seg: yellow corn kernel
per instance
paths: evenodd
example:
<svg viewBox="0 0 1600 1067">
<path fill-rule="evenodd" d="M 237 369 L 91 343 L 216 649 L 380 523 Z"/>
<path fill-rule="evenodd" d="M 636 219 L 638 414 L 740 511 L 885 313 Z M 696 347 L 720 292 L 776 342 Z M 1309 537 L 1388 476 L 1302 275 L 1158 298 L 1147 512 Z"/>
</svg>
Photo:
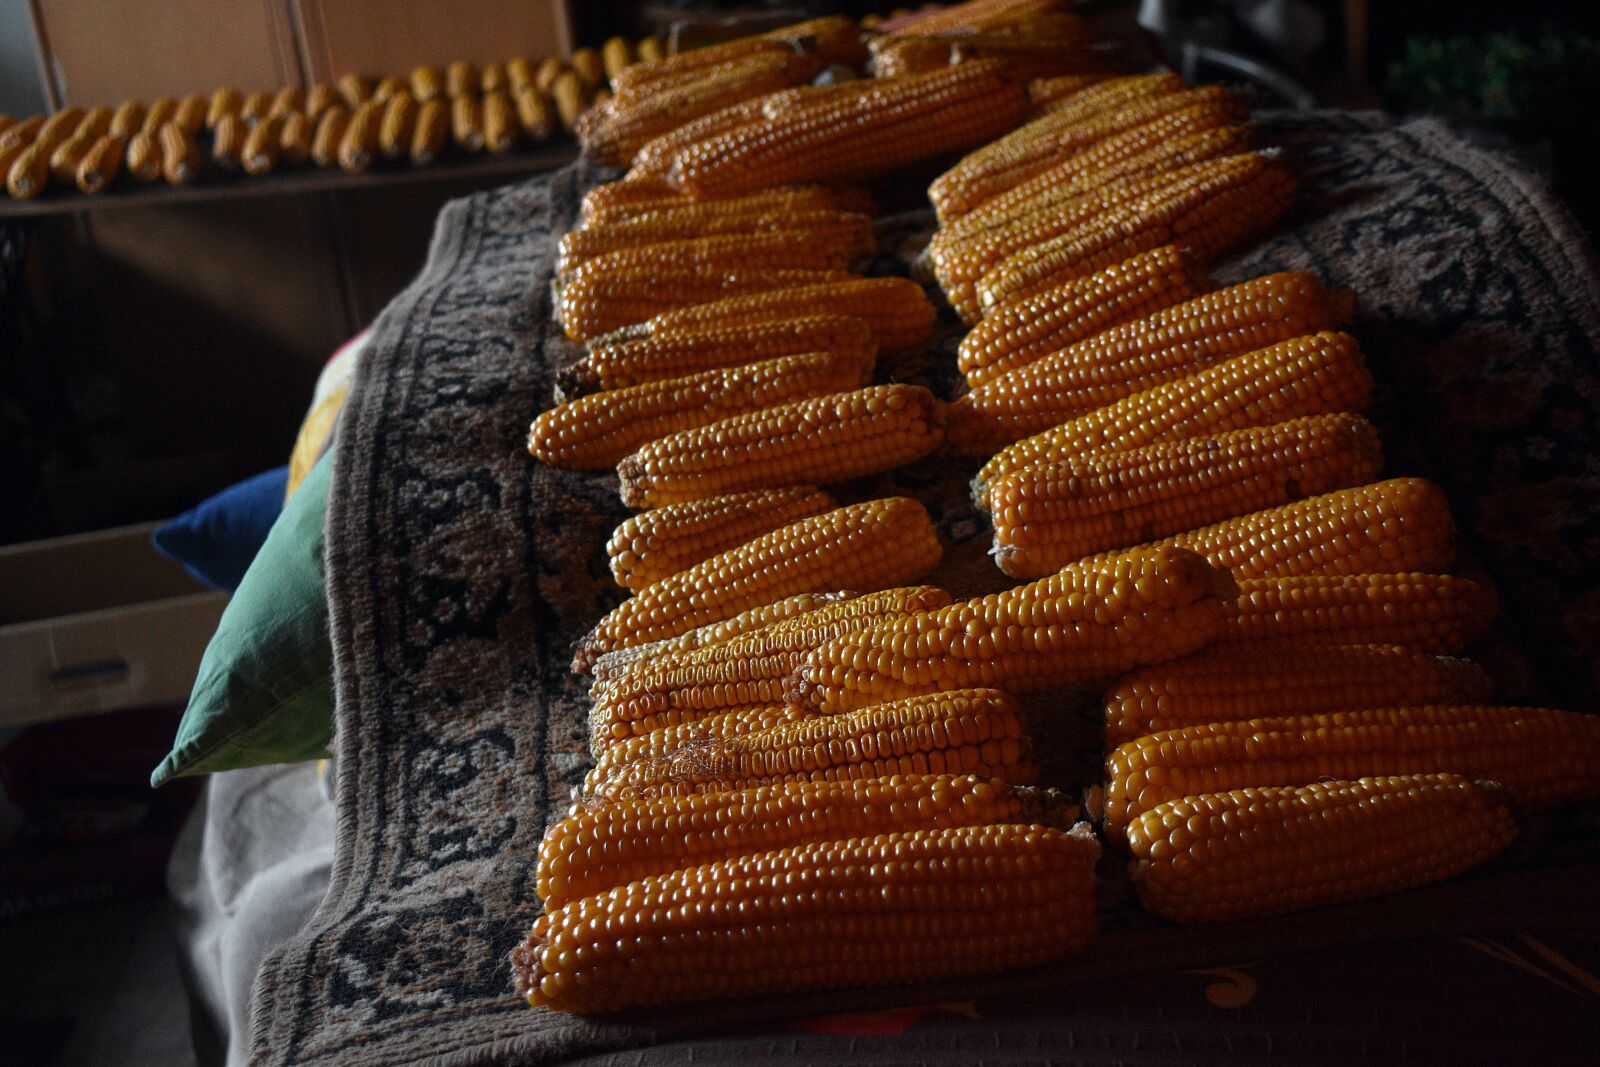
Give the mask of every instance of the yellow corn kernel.
<svg viewBox="0 0 1600 1067">
<path fill-rule="evenodd" d="M 1238 598 L 1228 615 L 1218 644 L 1245 646 L 1266 642 L 1275 646 L 1287 641 L 1329 644 L 1393 644 L 1431 653 L 1456 654 L 1486 635 L 1499 606 L 1493 590 L 1469 579 L 1440 574 L 1407 572 L 1334 575 L 1307 575 L 1240 580 Z"/>
</svg>

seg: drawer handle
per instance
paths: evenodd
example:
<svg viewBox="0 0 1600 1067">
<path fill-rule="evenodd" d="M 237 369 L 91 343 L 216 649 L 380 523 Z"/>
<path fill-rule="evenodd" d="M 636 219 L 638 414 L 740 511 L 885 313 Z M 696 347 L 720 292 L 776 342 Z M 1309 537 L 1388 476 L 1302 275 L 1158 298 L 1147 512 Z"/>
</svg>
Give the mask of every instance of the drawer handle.
<svg viewBox="0 0 1600 1067">
<path fill-rule="evenodd" d="M 123 658 L 116 658 L 65 665 L 56 669 L 50 675 L 51 683 L 58 686 L 65 686 L 90 681 L 110 680 L 114 676 L 121 677 L 128 673 L 128 663 Z"/>
</svg>

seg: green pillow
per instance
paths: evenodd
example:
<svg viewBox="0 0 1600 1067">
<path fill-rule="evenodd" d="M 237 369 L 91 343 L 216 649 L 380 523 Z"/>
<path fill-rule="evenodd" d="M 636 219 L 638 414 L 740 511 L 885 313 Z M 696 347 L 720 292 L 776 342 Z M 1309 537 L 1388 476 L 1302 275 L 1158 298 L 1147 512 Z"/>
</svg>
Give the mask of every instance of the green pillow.
<svg viewBox="0 0 1600 1067">
<path fill-rule="evenodd" d="M 151 776 L 155 787 L 174 777 L 256 765 L 313 759 L 327 755 L 332 732 L 332 657 L 322 573 L 323 530 L 332 452 L 322 456 L 285 506 L 226 607 L 204 655 L 172 751 Z"/>
</svg>

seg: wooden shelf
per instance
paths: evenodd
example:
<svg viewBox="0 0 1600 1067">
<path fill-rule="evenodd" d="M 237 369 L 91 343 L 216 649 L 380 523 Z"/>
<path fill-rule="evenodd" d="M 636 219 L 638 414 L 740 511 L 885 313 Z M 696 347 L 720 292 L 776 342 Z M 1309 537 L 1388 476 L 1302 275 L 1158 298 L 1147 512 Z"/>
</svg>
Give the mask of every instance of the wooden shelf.
<svg viewBox="0 0 1600 1067">
<path fill-rule="evenodd" d="M 0 195 L 0 219 L 57 215 L 131 207 L 168 206 L 256 197 L 296 195 L 415 184 L 434 180 L 504 176 L 510 178 L 557 169 L 577 159 L 578 149 L 571 141 L 498 155 L 481 155 L 449 158 L 425 167 L 381 164 L 371 170 L 356 174 L 304 166 L 260 176 L 221 172 L 208 167 L 199 183 L 175 187 L 164 183 L 130 184 L 124 175 L 110 191 L 91 195 L 63 189 L 31 200 L 18 201 Z"/>
</svg>

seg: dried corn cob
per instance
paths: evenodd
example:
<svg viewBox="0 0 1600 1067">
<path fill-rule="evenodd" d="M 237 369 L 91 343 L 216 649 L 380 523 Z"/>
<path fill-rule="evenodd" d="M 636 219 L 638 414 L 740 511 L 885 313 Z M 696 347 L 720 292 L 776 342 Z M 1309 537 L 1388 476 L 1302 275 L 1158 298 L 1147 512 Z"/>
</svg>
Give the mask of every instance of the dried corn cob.
<svg viewBox="0 0 1600 1067">
<path fill-rule="evenodd" d="M 1103 806 L 1107 834 L 1122 837 L 1130 822 L 1160 804 L 1186 796 L 1252 787 L 1301 786 L 1329 777 L 1352 779 L 1370 775 L 1453 773 L 1499 781 L 1511 790 L 1518 807 L 1529 810 L 1600 795 L 1600 716 L 1528 707 L 1427 706 L 1393 709 L 1373 709 L 1210 724 L 1152 734 L 1116 747 L 1106 758 Z"/>
<path fill-rule="evenodd" d="M 118 105 L 113 114 L 107 132 L 113 135 L 123 137 L 125 141 L 142 128 L 145 111 L 144 104 L 140 100 L 130 99 Z"/>
<path fill-rule="evenodd" d="M 1009 75 L 1020 81 L 1028 81 L 1064 72 L 1095 69 L 1103 64 L 1098 52 L 1084 39 L 1042 37 L 1030 38 L 994 34 L 955 36 L 914 36 L 908 35 L 874 39 L 869 45 L 873 58 L 873 75 L 879 78 L 899 77 L 936 70 L 954 63 L 979 59 L 1002 59 L 1007 62 Z"/>
<path fill-rule="evenodd" d="M 70 138 L 86 138 L 91 144 L 110 131 L 110 125 L 114 114 L 110 108 L 101 106 L 88 110 L 74 128 Z"/>
<path fill-rule="evenodd" d="M 319 123 L 323 115 L 332 108 L 343 105 L 343 98 L 334 86 L 324 83 L 319 83 L 311 87 L 307 94 L 305 108 L 306 117 L 313 128 Z"/>
<path fill-rule="evenodd" d="M 267 113 L 268 117 L 279 116 L 284 116 L 292 112 L 304 112 L 306 104 L 305 93 L 299 85 L 289 85 L 284 87 L 274 96 Z"/>
<path fill-rule="evenodd" d="M 883 619 L 902 619 L 949 605 L 949 593 L 935 587 L 915 586 L 868 594 L 821 608 L 706 648 L 667 653 L 600 681 L 592 689 L 593 706 L 589 718 L 591 736 L 604 745 L 655 728 L 655 717 L 677 715 L 679 724 L 692 723 L 698 716 L 783 702 L 783 682 L 817 647 Z"/>
<path fill-rule="evenodd" d="M 485 94 L 482 105 L 482 121 L 485 148 L 493 153 L 502 154 L 515 147 L 520 126 L 515 107 L 506 92 L 496 91 Z"/>
<path fill-rule="evenodd" d="M 30 146 L 24 143 L 18 143 L 7 146 L 0 147 L 0 179 L 8 179 L 11 170 L 18 159 L 27 151 Z M 0 188 L 4 188 L 5 182 L 0 180 Z"/>
<path fill-rule="evenodd" d="M 542 93 L 531 87 L 517 91 L 515 102 L 516 112 L 524 134 L 537 143 L 545 141 L 555 133 L 557 128 L 557 118 L 551 101 Z"/>
<path fill-rule="evenodd" d="M 1192 299 L 1207 288 L 1183 252 L 1173 246 L 1163 246 L 1083 277 L 995 308 L 963 337 L 958 353 L 958 366 L 974 389 L 1038 359 L 1117 326 L 1145 318 L 1167 307 Z"/>
<path fill-rule="evenodd" d="M 163 176 L 168 183 L 175 185 L 191 183 L 199 177 L 202 161 L 198 148 L 193 138 L 173 123 L 169 122 L 160 128 L 159 135 Z"/>
<path fill-rule="evenodd" d="M 670 335 L 646 337 L 593 348 L 585 357 L 558 373 L 559 399 L 579 396 L 605 389 L 614 389 L 787 355 L 821 352 L 858 356 L 869 367 L 877 354 L 870 327 L 860 319 L 833 314 L 687 330 Z"/>
<path fill-rule="evenodd" d="M 639 98 L 621 100 L 608 117 L 582 137 L 586 157 L 605 165 L 627 166 L 643 145 L 687 122 L 752 98 L 809 81 L 820 69 L 820 59 L 782 49 L 773 54 L 762 54 L 711 67 L 692 81 Z"/>
<path fill-rule="evenodd" d="M 173 115 L 172 122 L 192 137 L 196 135 L 207 126 L 205 121 L 208 113 L 209 101 L 206 96 L 199 94 L 190 94 L 180 101 Z"/>
<path fill-rule="evenodd" d="M 86 110 L 79 106 L 66 106 L 51 114 L 39 128 L 33 143 L 47 144 L 49 152 L 71 137 L 86 115 Z M 175 108 L 175 103 L 164 97 L 169 105 Z"/>
<path fill-rule="evenodd" d="M 534 86 L 542 92 L 551 93 L 557 79 L 568 70 L 565 60 L 558 56 L 552 56 L 542 59 L 535 71 Z"/>
<path fill-rule="evenodd" d="M 1180 922 L 1206 922 L 1276 914 L 1394 892 L 1437 881 L 1482 864 L 1513 841 L 1517 828 L 1501 786 L 1450 775 L 1415 775 L 1314 783 L 1301 787 L 1254 788 L 1175 799 L 1146 812 L 1129 825 L 1130 871 L 1145 909 Z"/>
<path fill-rule="evenodd" d="M 635 798 L 581 810 L 554 825 L 541 842 L 536 886 L 547 910 L 647 877 L 706 863 L 810 843 L 908 830 L 1023 823 L 1070 827 L 1077 808 L 1058 791 L 1014 786 L 969 775 L 915 775 L 833 781 L 797 781 L 681 798 Z"/>
<path fill-rule="evenodd" d="M 870 376 L 871 364 L 851 355 L 812 353 L 774 359 L 582 397 L 543 412 L 533 421 L 528 438 L 529 453 L 543 462 L 566 469 L 593 470 L 609 468 L 643 445 L 671 434 L 805 398 L 825 396 L 860 386 Z"/>
<path fill-rule="evenodd" d="M 8 172 L 6 185 L 8 191 L 13 198 L 21 200 L 34 198 L 44 191 L 50 181 L 50 160 L 54 147 L 50 142 L 36 141 L 19 150 Z"/>
<path fill-rule="evenodd" d="M 1456 654 L 1486 635 L 1498 609 L 1494 590 L 1471 580 L 1443 574 L 1404 572 L 1241 579 L 1236 607 L 1229 613 L 1218 644 L 1249 645 L 1260 643 L 1391 644 L 1439 654 Z"/>
<path fill-rule="evenodd" d="M 214 130 L 225 116 L 237 116 L 243 102 L 243 97 L 237 89 L 229 86 L 224 86 L 213 91 L 209 98 L 206 116 L 206 128 Z M 127 109 L 130 105 L 137 105 L 139 119 L 135 120 L 130 116 L 127 122 L 136 122 L 135 126 L 125 128 L 136 129 L 138 124 L 142 124 L 144 113 L 143 105 L 135 101 L 129 101 L 122 106 Z"/>
<path fill-rule="evenodd" d="M 894 497 L 847 506 L 771 532 L 663 580 L 627 600 L 607 615 L 580 644 L 572 668 L 582 674 L 596 657 L 610 651 L 678 635 L 704 625 L 728 619 L 748 609 L 799 593 L 849 588 L 870 592 L 915 582 L 937 565 L 943 551 L 925 509 L 913 499 Z"/>
<path fill-rule="evenodd" d="M 666 54 L 664 44 L 661 39 L 653 36 L 641 38 L 636 44 L 637 63 L 657 63 L 666 58 Z"/>
<path fill-rule="evenodd" d="M 1098 74 L 1070 74 L 1059 76 L 1030 80 L 1028 90 L 1031 103 L 1037 108 L 1063 100 L 1094 84 L 1106 80 L 1105 76 Z"/>
<path fill-rule="evenodd" d="M 246 123 L 252 125 L 266 118 L 271 109 L 274 95 L 264 91 L 256 91 L 247 95 L 240 104 L 239 117 Z M 162 101 L 157 101 L 151 108 L 151 114 L 155 114 Z M 147 116 L 147 129 L 150 122 Z"/>
<path fill-rule="evenodd" d="M 981 276 L 977 284 L 978 303 L 985 310 L 1015 296 L 1026 295 L 1161 244 L 1177 244 L 1205 262 L 1261 236 L 1288 210 L 1296 187 L 1293 177 L 1270 153 L 1251 153 L 1209 162 L 1210 171 L 1189 181 L 1165 185 L 1149 194 L 1108 206 L 1104 213 L 1067 232 L 1010 255 Z"/>
<path fill-rule="evenodd" d="M 599 682 L 619 676 L 640 663 L 664 655 L 714 646 L 785 620 L 816 611 L 826 606 L 854 599 L 861 595 L 851 591 L 836 591 L 825 593 L 802 593 L 751 608 L 725 620 L 699 627 L 676 636 L 612 651 L 595 658 L 590 667 L 593 678 Z"/>
<path fill-rule="evenodd" d="M 142 129 L 128 140 L 126 162 L 128 173 L 138 181 L 148 183 L 160 179 L 162 171 L 162 155 L 160 145 L 153 135 Z"/>
<path fill-rule="evenodd" d="M 974 480 L 974 500 L 985 507 L 988 487 L 1001 476 L 1024 467 L 1048 463 L 1081 451 L 1118 450 L 1275 422 L 1306 415 L 1363 411 L 1373 389 L 1356 341 L 1347 334 L 1326 332 L 1294 339 L 1229 358 L 1190 375 L 1134 393 L 1007 447 L 986 463 Z"/>
<path fill-rule="evenodd" d="M 451 108 L 452 136 L 455 143 L 466 151 L 475 152 L 482 150 L 484 143 L 480 105 L 476 96 L 472 94 L 452 95 Z"/>
<path fill-rule="evenodd" d="M 88 153 L 93 144 L 92 139 L 75 134 L 56 146 L 49 159 L 49 174 L 51 179 L 59 184 L 72 185 L 75 180 L 75 176 L 79 163 Z"/>
<path fill-rule="evenodd" d="M 1027 692 L 1113 676 L 1139 666 L 1187 655 L 1210 643 L 1221 629 L 1229 579 L 1197 555 L 1183 550 L 1168 550 L 1071 565 L 1045 579 L 1004 592 L 959 603 L 924 616 L 884 621 L 837 639 L 816 650 L 790 678 L 783 691 L 787 702 L 813 712 L 832 714 L 907 696 L 974 685 L 996 685 L 1013 692 Z"/>
<path fill-rule="evenodd" d="M 644 216 L 629 222 L 601 224 L 570 232 L 561 239 L 557 264 L 558 276 L 568 276 L 585 264 L 604 257 L 610 270 L 627 271 L 650 259 L 677 265 L 722 265 L 747 268 L 772 267 L 844 268 L 874 251 L 873 222 L 865 215 L 833 211 L 810 211 L 760 217 L 756 223 L 746 216 L 659 218 Z"/>
<path fill-rule="evenodd" d="M 1436 704 L 1478 704 L 1490 699 L 1491 683 L 1483 668 L 1469 660 L 1426 654 L 1393 645 L 1311 646 L 1284 642 L 1274 646 L 1269 656 L 1236 647 L 1215 647 L 1188 658 L 1141 669 L 1122 678 L 1105 696 L 1105 743 L 1114 746 L 1147 734 L 1211 723 L 1344 710 Z"/>
<path fill-rule="evenodd" d="M 993 554 L 1000 569 L 1013 578 L 1032 579 L 1050 574 L 1069 562 L 1099 552 L 1136 545 L 1305 497 L 1369 483 L 1383 464 L 1377 431 L 1360 415 L 1336 414 L 1300 418 L 1281 423 L 1119 451 L 1081 453 L 1044 465 L 1016 470 L 991 484 L 989 498 L 995 532 Z"/>
<path fill-rule="evenodd" d="M 967 0 L 969 1 L 930 10 L 904 22 L 884 35 L 891 37 L 900 34 L 962 33 L 995 28 L 1057 12 L 1068 6 L 1060 0 Z"/>
<path fill-rule="evenodd" d="M 822 314 L 848 315 L 866 322 L 881 353 L 895 354 L 913 351 L 928 341 L 936 314 L 921 286 L 907 278 L 858 278 L 784 288 L 722 299 L 657 315 L 636 328 L 596 342 L 596 347 L 640 337 L 669 338 L 715 325 L 726 326 L 772 321 Z"/>
<path fill-rule="evenodd" d="M 438 67 L 424 64 L 414 68 L 410 75 L 409 82 L 410 92 L 420 104 L 445 95 L 445 87 L 444 76 Z"/>
<path fill-rule="evenodd" d="M 768 185 L 838 180 L 885 173 L 915 162 L 981 144 L 1014 127 L 1028 106 L 1022 88 L 1005 77 L 1002 62 L 983 60 L 900 79 L 874 80 L 847 92 L 837 89 L 819 106 L 797 108 L 691 145 L 677 154 L 669 178 L 675 186 L 696 195 L 753 190 Z"/>
<path fill-rule="evenodd" d="M 611 76 L 610 83 L 619 100 L 626 102 L 645 99 L 658 92 L 668 91 L 704 76 L 708 71 L 726 64 L 760 56 L 779 56 L 796 52 L 783 41 L 750 36 L 679 53 L 659 62 L 641 62 Z"/>
<path fill-rule="evenodd" d="M 354 73 L 348 73 L 339 79 L 336 87 L 346 104 L 353 112 L 371 99 L 373 92 L 372 80 L 366 76 Z"/>
<path fill-rule="evenodd" d="M 738 736 L 810 718 L 799 709 L 777 704 L 765 706 L 741 706 L 730 710 L 706 713 L 673 709 L 645 717 L 628 724 L 635 732 L 620 736 L 597 734 L 590 737 L 590 748 L 597 761 L 594 769 L 585 775 L 584 791 L 590 790 L 593 783 L 613 775 L 617 765 L 644 759 L 658 758 L 703 741 Z"/>
<path fill-rule="evenodd" d="M 554 102 L 557 114 L 563 128 L 570 132 L 575 131 L 580 117 L 588 104 L 590 97 L 581 79 L 571 71 L 564 71 L 551 84 L 549 90 Z"/>
<path fill-rule="evenodd" d="M 974 688 L 910 697 L 843 714 L 807 719 L 741 735 L 713 740 L 651 760 L 622 765 L 591 794 L 603 798 L 630 796 L 682 796 L 739 789 L 794 780 L 831 781 L 913 774 L 974 774 L 1029 786 L 1038 778 L 1029 743 L 1014 697 L 998 690 Z"/>
<path fill-rule="evenodd" d="M 311 158 L 318 166 L 329 167 L 337 165 L 339 148 L 351 118 L 349 109 L 341 105 L 335 105 L 325 110 L 318 121 L 311 148 Z"/>
<path fill-rule="evenodd" d="M 507 81 L 511 91 L 516 94 L 535 87 L 536 69 L 531 59 L 526 56 L 517 56 L 507 61 L 505 68 Z"/>
<path fill-rule="evenodd" d="M 0 150 L 22 147 L 26 147 L 34 142 L 47 121 L 46 116 L 34 116 L 15 123 L 0 133 Z"/>
<path fill-rule="evenodd" d="M 606 545 L 611 572 L 618 585 L 636 591 L 761 534 L 838 506 L 831 496 L 809 485 L 756 491 L 694 501 L 646 512 L 628 519 L 617 528 Z"/>
<path fill-rule="evenodd" d="M 606 80 L 611 81 L 636 61 L 633 46 L 625 37 L 615 36 L 605 41 L 601 51 L 602 63 Z"/>
<path fill-rule="evenodd" d="M 286 163 L 293 165 L 303 164 L 309 159 L 311 151 L 312 129 L 310 120 L 305 112 L 292 112 L 283 116 L 279 137 L 280 158 Z"/>
<path fill-rule="evenodd" d="M 372 99 L 385 105 L 396 95 L 407 91 L 407 80 L 394 76 L 387 76 L 378 81 L 373 91 Z"/>
<path fill-rule="evenodd" d="M 388 97 L 382 109 L 382 116 L 379 122 L 378 149 L 385 158 L 398 159 L 408 154 L 415 130 L 419 108 L 417 102 L 408 91 L 401 91 Z"/>
<path fill-rule="evenodd" d="M 680 154 L 689 147 L 712 138 L 747 126 L 766 117 L 773 102 L 785 99 L 793 99 L 799 95 L 795 90 L 787 90 L 735 104 L 691 120 L 655 137 L 640 147 L 634 155 L 627 178 L 630 183 L 662 185 L 673 195 L 681 198 L 683 194 L 667 183 Z M 733 192 L 717 194 L 702 194 L 694 199 L 730 198 L 744 194 Z"/>
<path fill-rule="evenodd" d="M 635 268 L 626 272 L 613 271 L 609 255 L 590 262 L 560 284 L 556 313 L 568 336 L 580 341 L 596 340 L 663 315 L 736 296 L 848 283 L 855 278 L 846 271 L 808 268 L 735 268 L 726 260 L 722 265 L 664 266 L 654 255 L 615 254 L 619 261 L 629 257 L 636 261 Z M 776 242 L 768 242 L 768 248 L 805 247 L 806 237 L 783 235 Z M 720 250 L 737 259 L 739 246 L 724 243 Z"/>
<path fill-rule="evenodd" d="M 98 139 L 79 163 L 74 178 L 81 191 L 91 194 L 99 192 L 114 182 L 121 168 L 126 147 L 126 137 L 108 133 Z"/>
<path fill-rule="evenodd" d="M 584 198 L 580 217 L 584 226 L 625 222 L 646 215 L 675 219 L 687 217 L 709 218 L 724 214 L 750 216 L 814 210 L 846 211 L 869 215 L 875 213 L 870 197 L 864 191 L 820 186 L 779 187 L 741 196 L 704 200 L 690 200 L 665 185 L 627 180 L 605 184 L 592 190 Z"/>
<path fill-rule="evenodd" d="M 622 501 L 630 507 L 652 507 L 732 492 L 801 482 L 830 484 L 896 468 L 931 453 L 943 440 L 944 403 L 921 386 L 884 385 L 794 402 L 728 418 L 651 441 L 618 463 Z"/>
<path fill-rule="evenodd" d="M 491 62 L 483 66 L 479 78 L 479 90 L 486 95 L 492 93 L 505 93 L 510 87 L 509 77 L 504 67 L 498 63 Z"/>
<path fill-rule="evenodd" d="M 1246 112 L 1235 96 L 1219 86 L 1188 90 L 1177 75 L 1163 74 L 1109 79 L 1069 97 L 1072 106 L 1034 120 L 972 152 L 930 184 L 929 197 L 943 226 L 1093 143 L 1151 121 L 1167 113 L 1200 105 L 1215 107 L 1222 121 L 1238 122 Z"/>
<path fill-rule="evenodd" d="M 1454 528 L 1447 502 L 1438 487 L 1423 479 L 1401 478 L 1326 494 L 1229 520 L 1144 545 L 1140 548 L 1181 547 L 1196 551 L 1240 579 L 1317 574 L 1333 575 L 1409 571 L 1443 573 L 1454 561 Z"/>
<path fill-rule="evenodd" d="M 424 165 L 434 162 L 441 156 L 449 130 L 450 117 L 448 101 L 440 94 L 420 105 L 413 131 L 409 151 L 410 161 L 416 165 Z"/>
<path fill-rule="evenodd" d="M 480 86 L 479 72 L 474 64 L 466 60 L 457 60 L 448 64 L 445 71 L 445 92 L 451 97 L 476 96 Z"/>
<path fill-rule="evenodd" d="M 916 831 L 797 846 L 649 877 L 546 913 L 511 956 L 516 988 L 531 1004 L 579 1014 L 666 1003 L 984 974 L 1057 960 L 1081 950 L 1096 932 L 1094 874 L 1100 846 L 1085 827 L 1068 832 L 1037 826 L 995 826 Z M 750 954 L 784 963 L 757 971 L 750 963 Z"/>
<path fill-rule="evenodd" d="M 281 136 L 284 118 L 280 115 L 272 115 L 264 118 L 251 128 L 244 141 L 240 158 L 243 169 L 249 174 L 258 175 L 269 173 L 276 166 L 281 154 Z"/>
<path fill-rule="evenodd" d="M 571 68 L 584 82 L 590 91 L 597 89 L 607 80 L 601 53 L 592 47 L 583 47 L 574 50 L 569 60 Z"/>
<path fill-rule="evenodd" d="M 341 136 L 337 155 L 339 166 L 348 173 L 360 173 L 369 168 L 379 148 L 379 132 L 386 107 L 385 103 L 373 98 L 364 103 L 353 112 Z"/>
</svg>

